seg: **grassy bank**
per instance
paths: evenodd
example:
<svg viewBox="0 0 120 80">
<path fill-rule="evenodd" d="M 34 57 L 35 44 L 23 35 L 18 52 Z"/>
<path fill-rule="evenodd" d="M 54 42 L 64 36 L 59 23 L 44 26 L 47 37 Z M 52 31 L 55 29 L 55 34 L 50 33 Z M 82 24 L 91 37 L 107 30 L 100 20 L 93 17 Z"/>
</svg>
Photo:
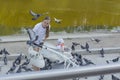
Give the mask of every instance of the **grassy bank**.
<svg viewBox="0 0 120 80">
<path fill-rule="evenodd" d="M 118 26 L 120 25 L 119 20 L 120 22 L 120 0 L 73 0 L 75 1 L 71 0 L 0 0 L 0 6 L 1 4 L 0 11 L 0 35 L 17 33 L 23 27 L 32 27 L 37 23 L 41 21 L 46 15 L 45 15 L 41 17 L 37 20 L 35 21 L 31 20 L 32 16 L 29 14 L 29 10 L 32 10 L 37 13 L 42 13 L 49 12 L 48 17 L 49 15 L 52 19 L 51 26 L 52 26 L 52 30 L 55 31 L 63 30 L 69 27 L 82 26 L 87 26 L 87 27 L 83 29 L 88 29 L 91 25 L 94 27 L 101 25 L 103 26 L 106 25 L 111 27 L 112 26 Z M 62 23 L 60 24 L 56 24 L 53 19 L 54 17 L 62 19 Z"/>
</svg>

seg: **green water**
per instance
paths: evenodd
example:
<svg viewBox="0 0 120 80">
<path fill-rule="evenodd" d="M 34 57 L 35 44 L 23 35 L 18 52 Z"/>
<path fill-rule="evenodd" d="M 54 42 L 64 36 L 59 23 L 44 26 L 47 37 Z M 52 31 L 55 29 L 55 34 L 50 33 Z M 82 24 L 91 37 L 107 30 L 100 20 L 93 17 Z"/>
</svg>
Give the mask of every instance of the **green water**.
<svg viewBox="0 0 120 80">
<path fill-rule="evenodd" d="M 19 33 L 21 28 L 24 27 L 31 27 L 31 28 L 37 23 L 41 21 L 46 15 L 50 16 L 52 20 L 51 23 L 51 30 L 54 31 L 68 30 L 68 32 L 70 32 L 69 30 L 74 29 L 75 29 L 76 26 L 84 26 L 84 30 L 85 29 L 89 30 L 89 28 L 96 28 L 96 26 L 103 28 L 105 26 L 103 25 L 109 26 L 109 28 L 120 25 L 120 0 L 0 0 L 0 6 L 1 4 L 0 11 L 0 35 L 7 35 L 12 34 Z M 43 13 L 48 12 L 50 13 L 41 17 L 37 20 L 35 21 L 31 20 L 32 16 L 29 14 L 29 10 L 32 10 L 37 13 Z M 55 17 L 61 19 L 63 19 L 62 20 L 61 24 L 56 24 L 53 18 Z"/>
</svg>

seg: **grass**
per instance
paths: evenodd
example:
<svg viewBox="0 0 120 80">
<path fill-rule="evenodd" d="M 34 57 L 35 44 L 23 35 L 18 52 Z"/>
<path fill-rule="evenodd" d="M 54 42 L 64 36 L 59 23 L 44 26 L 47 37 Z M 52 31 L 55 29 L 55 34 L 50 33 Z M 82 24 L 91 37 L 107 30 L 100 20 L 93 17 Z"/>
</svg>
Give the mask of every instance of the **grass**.
<svg viewBox="0 0 120 80">
<path fill-rule="evenodd" d="M 89 31 L 92 27 L 94 30 L 94 26 L 96 29 L 96 26 L 101 28 L 105 25 L 109 26 L 110 28 L 115 26 L 119 26 L 120 25 L 119 20 L 120 22 L 120 0 L 74 0 L 76 1 L 68 0 L 6 0 L 0 0 L 0 6 L 1 4 L 0 11 L 0 22 L 1 26 L 0 27 L 0 35 L 4 35 L 17 33 L 22 27 L 27 27 L 29 26 L 34 27 L 34 25 L 42 20 L 45 16 L 50 16 L 52 20 L 51 22 L 52 30 L 53 31 L 58 31 L 67 30 L 67 32 L 71 32 L 75 30 L 72 29 L 75 28 L 77 26 L 81 26 L 88 25 L 83 29 L 85 29 Z M 42 13 L 49 12 L 49 14 L 41 17 L 37 20 L 35 21 L 31 20 L 32 16 L 29 14 L 29 10 L 32 10 L 37 13 Z M 56 24 L 53 19 L 54 17 L 62 19 L 62 23 L 60 24 Z"/>
</svg>

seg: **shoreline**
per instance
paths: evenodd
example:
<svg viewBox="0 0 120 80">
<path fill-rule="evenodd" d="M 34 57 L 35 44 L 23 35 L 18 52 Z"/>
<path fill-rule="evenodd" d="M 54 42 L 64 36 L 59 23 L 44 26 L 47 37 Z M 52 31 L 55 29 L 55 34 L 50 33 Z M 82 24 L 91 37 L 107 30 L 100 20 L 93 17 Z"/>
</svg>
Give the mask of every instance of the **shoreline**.
<svg viewBox="0 0 120 80">
<path fill-rule="evenodd" d="M 109 36 L 116 35 L 120 35 L 120 33 L 119 32 L 115 32 L 101 31 L 103 32 L 99 31 L 98 32 L 96 31 L 94 32 L 77 32 L 73 33 L 59 32 L 50 32 L 50 35 L 48 39 L 56 39 L 61 38 L 65 39 L 69 38 L 67 39 L 72 38 L 80 38 L 95 37 L 100 37 Z M 17 34 L 2 36 L 0 36 L 0 43 L 3 42 L 12 42 L 17 41 L 15 42 L 21 41 L 25 41 L 29 40 L 29 37 L 27 33 L 23 34 Z"/>
</svg>

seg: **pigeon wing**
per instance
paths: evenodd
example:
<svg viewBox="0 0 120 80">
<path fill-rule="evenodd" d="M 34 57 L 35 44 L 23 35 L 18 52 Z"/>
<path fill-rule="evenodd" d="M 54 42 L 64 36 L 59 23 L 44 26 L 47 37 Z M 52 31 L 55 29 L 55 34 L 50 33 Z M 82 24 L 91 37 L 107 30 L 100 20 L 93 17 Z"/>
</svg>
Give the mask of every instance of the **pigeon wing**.
<svg viewBox="0 0 120 80">
<path fill-rule="evenodd" d="M 31 29 L 27 29 L 27 32 L 29 36 L 30 40 L 30 41 L 34 41 L 36 38 L 35 32 Z"/>
<path fill-rule="evenodd" d="M 33 16 L 37 16 L 36 12 L 35 14 L 32 10 L 30 10 L 30 14 Z"/>
</svg>

